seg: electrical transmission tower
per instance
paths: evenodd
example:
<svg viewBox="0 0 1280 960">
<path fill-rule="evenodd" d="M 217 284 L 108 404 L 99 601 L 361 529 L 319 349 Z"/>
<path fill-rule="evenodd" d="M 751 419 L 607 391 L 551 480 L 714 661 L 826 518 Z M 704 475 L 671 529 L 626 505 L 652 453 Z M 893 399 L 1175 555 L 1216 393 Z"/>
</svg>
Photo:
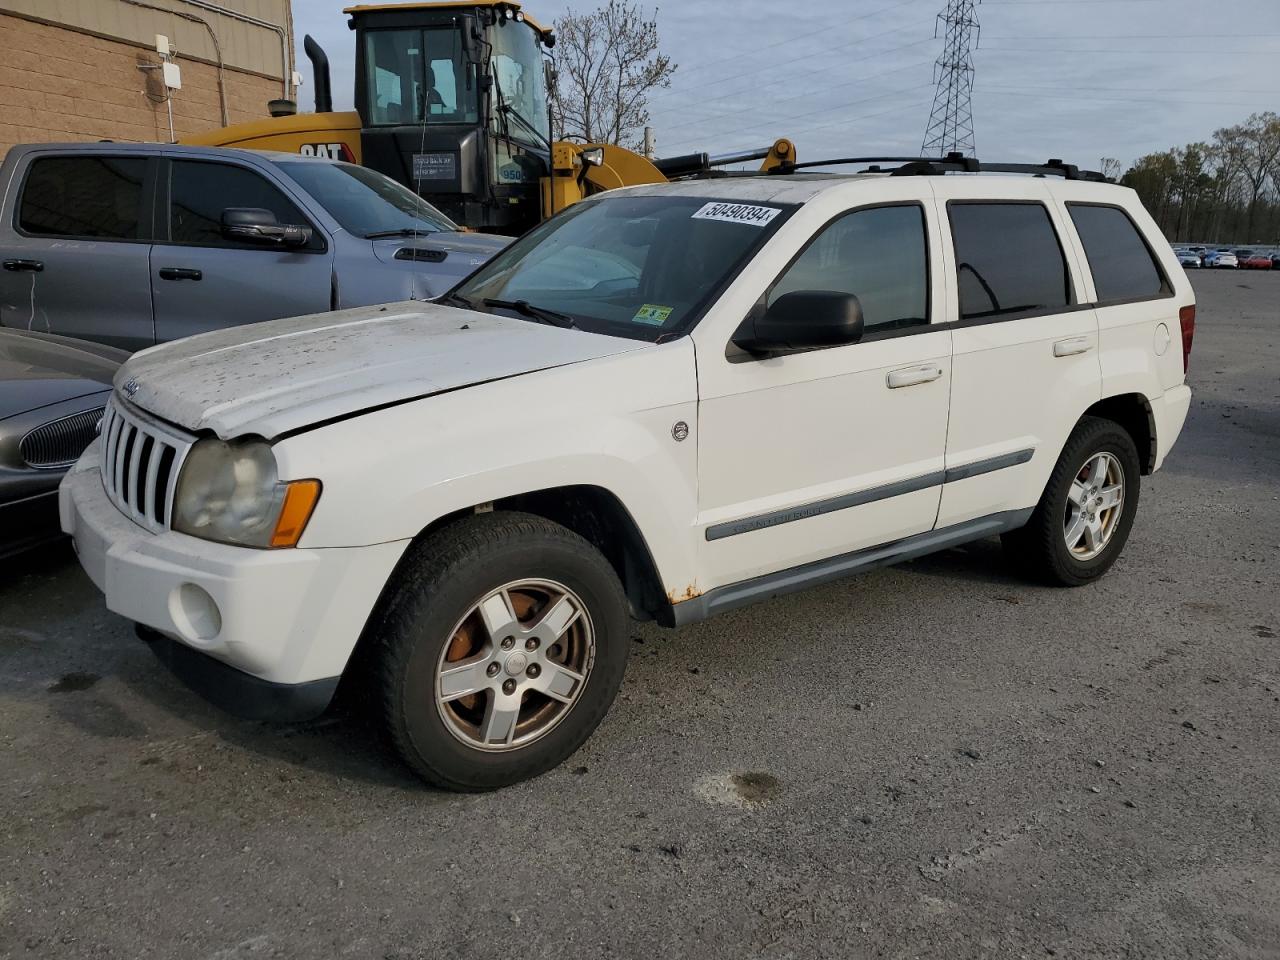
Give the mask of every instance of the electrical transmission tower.
<svg viewBox="0 0 1280 960">
<path fill-rule="evenodd" d="M 940 27 L 945 24 L 944 49 L 935 64 L 936 95 L 922 145 L 922 156 L 943 156 L 953 151 L 972 156 L 975 150 L 971 96 L 974 72 L 971 50 L 977 41 L 980 29 L 975 9 L 980 0 L 948 0 L 946 9 L 939 14 L 935 28 L 935 38 Z"/>
</svg>

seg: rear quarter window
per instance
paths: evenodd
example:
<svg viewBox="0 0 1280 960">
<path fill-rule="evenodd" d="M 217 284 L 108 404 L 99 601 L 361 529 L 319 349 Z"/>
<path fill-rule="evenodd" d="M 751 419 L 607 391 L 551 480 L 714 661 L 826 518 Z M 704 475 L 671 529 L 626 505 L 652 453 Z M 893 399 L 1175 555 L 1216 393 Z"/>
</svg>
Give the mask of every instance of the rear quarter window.
<svg viewBox="0 0 1280 960">
<path fill-rule="evenodd" d="M 1097 302 L 1103 303 L 1154 298 L 1170 294 L 1171 290 L 1147 243 L 1127 213 L 1119 207 L 1074 203 L 1068 203 L 1067 208 L 1082 243 L 1094 282 Z"/>
<path fill-rule="evenodd" d="M 19 201 L 18 226 L 24 233 L 37 236 L 115 240 L 135 240 L 140 238 L 142 188 L 147 161 L 144 157 L 75 156 L 39 157 L 32 162 Z"/>
</svg>

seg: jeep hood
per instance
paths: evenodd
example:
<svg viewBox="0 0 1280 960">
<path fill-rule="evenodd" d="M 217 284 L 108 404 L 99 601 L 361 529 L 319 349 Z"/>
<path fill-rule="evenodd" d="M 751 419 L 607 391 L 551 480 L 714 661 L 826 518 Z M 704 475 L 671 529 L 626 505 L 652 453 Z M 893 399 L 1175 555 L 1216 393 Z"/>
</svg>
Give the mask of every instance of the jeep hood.
<svg viewBox="0 0 1280 960">
<path fill-rule="evenodd" d="M 562 328 L 423 302 L 407 302 L 278 320 L 224 329 L 154 347 L 134 355 L 115 376 L 115 388 L 136 405 L 155 416 L 192 431 L 210 430 L 224 439 L 249 434 L 272 438 L 326 421 L 450 390 L 642 348 L 645 342 Z"/>
</svg>

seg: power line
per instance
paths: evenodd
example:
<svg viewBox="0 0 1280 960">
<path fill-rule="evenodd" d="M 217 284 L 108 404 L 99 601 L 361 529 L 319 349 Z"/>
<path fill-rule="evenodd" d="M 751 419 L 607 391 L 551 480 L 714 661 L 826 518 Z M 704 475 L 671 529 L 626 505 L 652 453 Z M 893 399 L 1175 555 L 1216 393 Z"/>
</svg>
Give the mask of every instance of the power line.
<svg viewBox="0 0 1280 960">
<path fill-rule="evenodd" d="M 756 69 L 710 81 L 699 85 L 696 91 L 683 88 L 665 90 L 649 97 L 647 102 L 651 103 L 677 96 L 699 93 L 707 88 L 735 80 L 749 77 L 757 79 L 771 70 L 793 68 L 795 64 L 783 62 L 764 70 Z M 816 51 L 813 55 L 837 52 L 916 26 L 912 23 L 894 28 Z M 915 46 L 928 40 L 910 43 L 894 49 L 903 49 L 909 46 Z M 700 97 L 701 102 L 709 102 Z M 736 95 L 736 91 L 728 96 Z"/>
<path fill-rule="evenodd" d="M 852 78 L 842 82 L 824 87 L 824 91 L 838 90 L 923 66 L 929 63 L 929 60 L 921 60 L 900 67 Z M 758 115 L 760 108 L 757 103 L 746 108 L 728 113 L 717 111 L 713 116 L 692 118 L 665 128 L 664 132 L 668 133 L 672 130 L 692 125 L 718 121 L 723 118 L 737 116 L 750 113 Z M 807 91 L 795 96 L 770 101 L 769 109 L 775 109 L 778 105 L 798 100 L 811 100 L 813 96 L 812 92 Z M 713 101 L 699 101 L 697 106 L 702 106 Z M 728 96 L 740 96 L 736 93 Z M 716 99 L 727 99 L 723 97 Z"/>
<path fill-rule="evenodd" d="M 931 82 L 924 83 L 848 102 L 845 107 L 882 100 L 903 95 L 932 86 Z M 844 123 L 858 117 L 845 115 L 842 111 L 838 117 L 815 127 L 787 128 L 784 132 L 790 138 L 796 133 Z M 720 137 L 731 137 L 736 134 L 754 131 L 759 133 L 759 123 L 717 132 L 713 136 Z M 831 115 L 836 112 L 829 106 L 820 109 L 791 117 L 789 121 L 799 120 L 818 115 Z M 694 142 L 687 138 L 676 142 L 678 146 Z M 900 109 L 896 107 L 889 109 Z"/>
<path fill-rule="evenodd" d="M 813 33 L 810 29 L 801 34 L 762 45 L 753 45 L 749 48 L 752 56 L 758 56 L 761 51 L 773 49 L 793 43 L 813 40 Z M 841 21 L 846 24 L 874 17 L 886 12 L 902 8 L 911 4 L 922 2 L 922 0 L 901 0 L 870 12 Z M 709 61 L 703 61 L 683 72 L 681 77 L 722 63 L 733 62 L 741 62 L 742 56 L 740 54 Z"/>
<path fill-rule="evenodd" d="M 1190 100 L 1148 97 L 1142 98 L 1119 97 L 1077 96 L 1053 96 L 1040 93 L 1021 93 L 1022 87 L 1016 89 L 987 86 L 983 88 L 983 94 L 992 93 L 998 96 L 1012 96 L 1029 97 L 1037 99 L 1074 102 L 1085 101 L 1148 103 L 1167 103 L 1189 105 L 1205 105 L 1251 107 L 1265 106 L 1265 104 L 1215 100 Z"/>
</svg>

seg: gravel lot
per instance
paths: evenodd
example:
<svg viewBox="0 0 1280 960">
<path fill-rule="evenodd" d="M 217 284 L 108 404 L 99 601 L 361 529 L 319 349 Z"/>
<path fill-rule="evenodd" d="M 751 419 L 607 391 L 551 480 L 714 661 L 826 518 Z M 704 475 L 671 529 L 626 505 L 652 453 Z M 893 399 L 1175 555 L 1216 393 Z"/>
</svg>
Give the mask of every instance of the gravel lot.
<svg viewBox="0 0 1280 960">
<path fill-rule="evenodd" d="M 0 957 L 242 958 L 637 957 L 1280 957 L 1280 273 L 1194 273 L 1200 301 L 1190 422 L 1164 471 L 1144 483 L 1139 518 L 1123 558 L 1100 584 L 1071 592 L 1027 586 L 1006 574 L 993 541 L 743 610 L 678 632 L 638 626 L 622 697 L 586 749 L 547 777 L 492 795 L 459 797 L 426 790 L 376 743 L 356 710 L 287 728 L 236 721 L 206 705 L 175 682 L 96 593 L 64 546 L 0 566 Z"/>
</svg>

